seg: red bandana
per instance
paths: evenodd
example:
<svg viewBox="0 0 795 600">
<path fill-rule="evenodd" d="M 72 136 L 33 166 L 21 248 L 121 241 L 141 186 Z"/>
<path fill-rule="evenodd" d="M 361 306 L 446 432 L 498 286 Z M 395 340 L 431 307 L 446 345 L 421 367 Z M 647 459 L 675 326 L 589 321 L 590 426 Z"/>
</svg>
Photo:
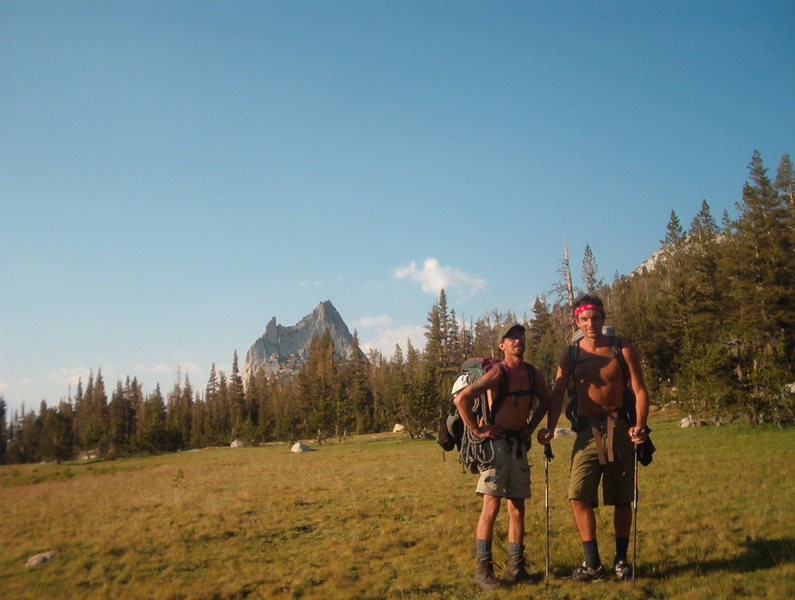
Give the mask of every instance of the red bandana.
<svg viewBox="0 0 795 600">
<path fill-rule="evenodd" d="M 605 311 L 603 307 L 595 304 L 582 304 L 575 308 L 574 313 L 575 317 L 581 313 L 587 310 L 593 310 L 597 311 L 601 313 L 604 318 L 605 316 Z"/>
</svg>

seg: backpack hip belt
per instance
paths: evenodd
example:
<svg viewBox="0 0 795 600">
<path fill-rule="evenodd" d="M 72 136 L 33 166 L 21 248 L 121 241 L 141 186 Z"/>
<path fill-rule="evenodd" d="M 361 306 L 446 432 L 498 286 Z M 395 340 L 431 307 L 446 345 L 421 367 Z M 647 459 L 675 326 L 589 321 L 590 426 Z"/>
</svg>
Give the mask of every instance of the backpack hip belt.
<svg viewBox="0 0 795 600">
<path fill-rule="evenodd" d="M 578 424 L 580 427 L 587 425 L 591 428 L 591 432 L 593 436 L 596 448 L 598 460 L 601 465 L 614 461 L 614 452 L 613 448 L 615 424 L 617 420 L 620 420 L 620 412 L 616 411 L 606 415 L 582 416 L 578 417 Z M 606 439 L 603 440 L 603 432 Z"/>
<path fill-rule="evenodd" d="M 503 439 L 505 439 L 509 446 L 509 448 L 515 448 L 515 454 L 516 458 L 521 458 L 524 452 L 526 452 L 524 448 L 524 441 L 522 438 L 522 433 L 523 429 L 518 430 L 503 430 Z"/>
</svg>

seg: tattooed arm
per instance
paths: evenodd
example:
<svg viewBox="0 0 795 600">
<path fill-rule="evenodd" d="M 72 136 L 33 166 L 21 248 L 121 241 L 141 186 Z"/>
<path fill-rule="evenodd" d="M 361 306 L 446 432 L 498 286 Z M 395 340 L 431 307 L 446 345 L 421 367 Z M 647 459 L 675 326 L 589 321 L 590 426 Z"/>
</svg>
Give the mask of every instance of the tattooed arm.
<svg viewBox="0 0 795 600">
<path fill-rule="evenodd" d="M 474 402 L 480 396 L 486 394 L 489 389 L 495 395 L 499 388 L 500 374 L 498 369 L 491 369 L 477 380 L 459 392 L 454 401 L 464 422 L 479 438 L 498 438 L 502 436 L 502 429 L 493 425 L 486 425 L 482 419 L 478 422 L 473 411 Z"/>
</svg>

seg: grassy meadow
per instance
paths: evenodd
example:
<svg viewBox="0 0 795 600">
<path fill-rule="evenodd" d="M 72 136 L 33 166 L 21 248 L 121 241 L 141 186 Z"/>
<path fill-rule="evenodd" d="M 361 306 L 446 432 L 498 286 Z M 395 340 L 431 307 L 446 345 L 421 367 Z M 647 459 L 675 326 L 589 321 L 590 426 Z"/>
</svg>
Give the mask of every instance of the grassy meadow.
<svg viewBox="0 0 795 600">
<path fill-rule="evenodd" d="M 217 448 L 160 456 L 66 464 L 0 466 L 0 597 L 5 598 L 158 598 L 171 599 L 281 598 L 364 599 L 395 598 L 640 598 L 795 598 L 795 468 L 795 430 L 739 426 L 680 429 L 676 418 L 658 415 L 651 420 L 657 452 L 653 464 L 640 470 L 637 584 L 610 581 L 585 584 L 563 580 L 583 558 L 565 497 L 571 437 L 554 440 L 555 458 L 550 467 L 552 581 L 544 585 L 544 468 L 541 449 L 533 446 L 533 498 L 528 502 L 527 553 L 536 582 L 484 594 L 471 582 L 474 568 L 474 529 L 480 502 L 473 492 L 476 476 L 463 473 L 452 452 L 443 463 L 441 449 L 432 441 L 411 441 L 399 434 L 367 435 L 321 446 L 317 451 L 293 455 L 286 444 L 241 449 Z M 601 509 L 597 512 L 603 560 L 612 561 L 612 511 Z M 499 517 L 494 553 L 499 576 L 505 563 L 507 514 Z M 25 567 L 27 557 L 49 550 L 59 551 L 51 561 L 36 567 Z"/>
</svg>

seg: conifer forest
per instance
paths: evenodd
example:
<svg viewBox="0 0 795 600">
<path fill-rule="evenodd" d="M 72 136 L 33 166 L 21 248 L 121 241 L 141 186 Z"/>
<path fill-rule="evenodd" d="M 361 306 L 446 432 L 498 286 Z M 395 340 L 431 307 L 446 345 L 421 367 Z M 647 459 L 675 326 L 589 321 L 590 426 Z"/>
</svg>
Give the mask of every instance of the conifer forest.
<svg viewBox="0 0 795 600">
<path fill-rule="evenodd" d="M 11 463 L 70 460 L 82 456 L 115 457 L 228 444 L 237 439 L 250 443 L 325 439 L 389 430 L 399 422 L 412 437 L 434 432 L 441 415 L 451 408 L 450 388 L 463 358 L 497 355 L 496 332 L 503 323 L 516 320 L 527 325 L 526 359 L 541 370 L 551 390 L 558 360 L 573 331 L 570 304 L 574 296 L 585 292 L 601 294 L 616 335 L 630 339 L 640 354 L 652 405 L 677 407 L 681 412 L 711 423 L 742 422 L 785 426 L 795 424 L 795 298 L 793 291 L 795 216 L 792 163 L 785 153 L 772 176 L 758 152 L 754 152 L 735 215 L 714 216 L 705 200 L 687 228 L 672 211 L 667 225 L 660 223 L 660 249 L 646 265 L 630 275 L 617 275 L 609 284 L 599 278 L 595 256 L 587 246 L 580 271 L 584 289 L 572 288 L 568 255 L 564 255 L 559 274 L 550 274 L 551 292 L 536 299 L 531 314 L 517 315 L 494 310 L 476 318 L 457 314 L 443 291 L 428 311 L 424 347 L 396 346 L 389 360 L 376 351 L 361 354 L 356 333 L 349 359 L 336 356 L 329 335 L 313 339 L 307 360 L 294 376 L 267 376 L 261 371 L 244 383 L 235 351 L 230 374 L 211 367 L 207 383 L 180 377 L 170 389 L 145 391 L 133 375 L 109 385 L 99 369 L 56 405 L 42 401 L 38 409 L 8 415 L 5 401 L 0 396 L 0 462 Z"/>
</svg>

